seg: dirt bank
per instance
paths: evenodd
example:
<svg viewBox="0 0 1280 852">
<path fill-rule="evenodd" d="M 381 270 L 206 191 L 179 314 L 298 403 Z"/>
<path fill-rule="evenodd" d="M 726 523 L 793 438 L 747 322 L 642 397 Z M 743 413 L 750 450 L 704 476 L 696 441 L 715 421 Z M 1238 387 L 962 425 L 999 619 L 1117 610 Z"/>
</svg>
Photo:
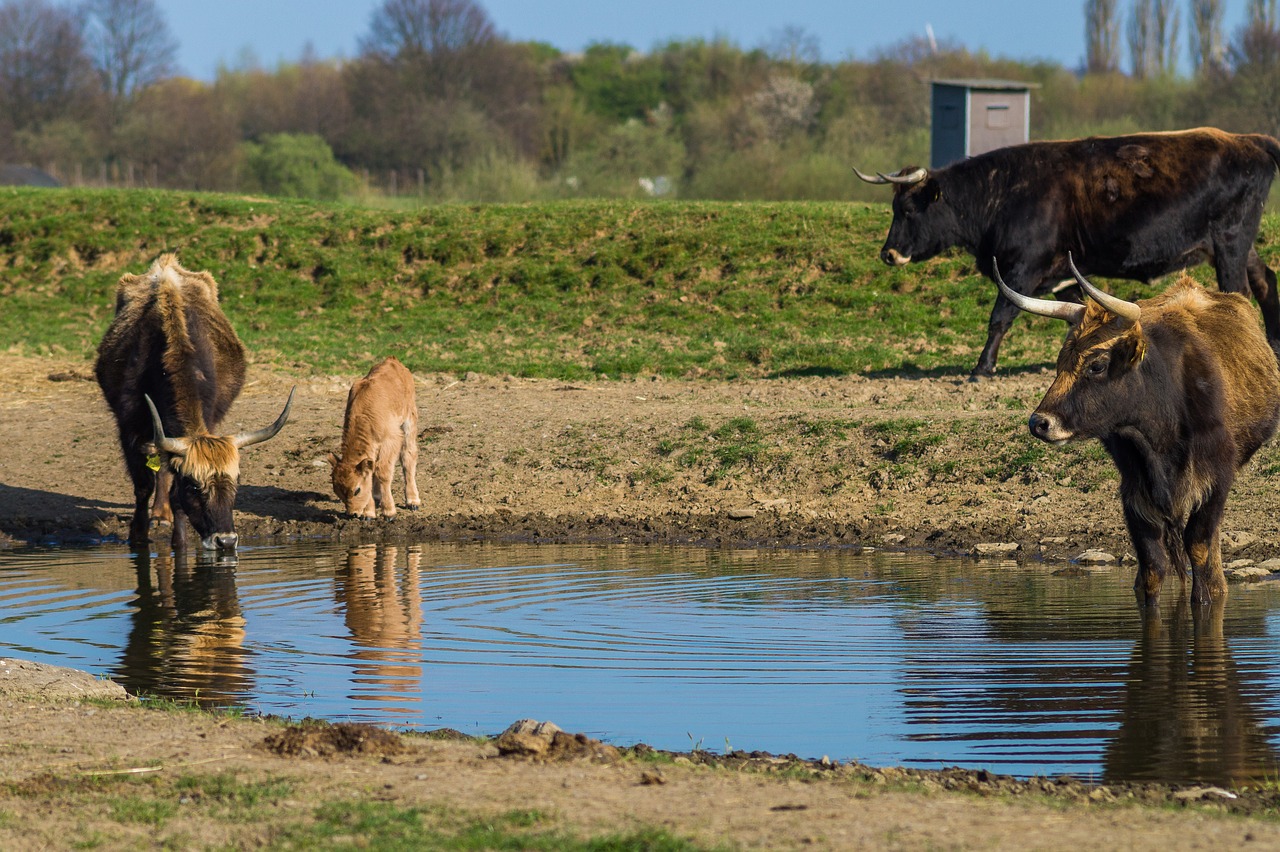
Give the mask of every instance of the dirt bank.
<svg viewBox="0 0 1280 852">
<path fill-rule="evenodd" d="M 248 385 L 228 416 L 227 431 L 270 423 L 293 384 L 299 387 L 291 420 L 279 437 L 246 451 L 236 520 L 243 539 L 260 541 L 316 536 L 355 540 L 484 538 L 574 542 L 616 541 L 797 546 L 875 546 L 964 554 L 993 551 L 1023 559 L 1070 559 L 1097 548 L 1123 561 L 1130 550 L 1119 510 L 1114 470 L 1095 444 L 1050 448 L 1028 437 L 1024 420 L 1049 383 L 1048 371 L 1015 374 L 976 384 L 961 376 L 908 378 L 855 376 L 723 382 L 650 380 L 579 383 L 506 377 L 434 375 L 416 376 L 422 433 L 418 480 L 424 508 L 374 523 L 345 519 L 330 490 L 325 455 L 337 446 L 346 393 L 354 376 L 297 378 L 251 366 Z M 133 502 L 109 415 L 87 363 L 0 355 L 0 530 L 18 539 L 89 540 L 126 535 Z M 1280 518 L 1269 482 L 1280 456 L 1268 446 L 1238 480 L 1226 514 L 1226 560 L 1258 562 L 1280 555 Z"/>
</svg>

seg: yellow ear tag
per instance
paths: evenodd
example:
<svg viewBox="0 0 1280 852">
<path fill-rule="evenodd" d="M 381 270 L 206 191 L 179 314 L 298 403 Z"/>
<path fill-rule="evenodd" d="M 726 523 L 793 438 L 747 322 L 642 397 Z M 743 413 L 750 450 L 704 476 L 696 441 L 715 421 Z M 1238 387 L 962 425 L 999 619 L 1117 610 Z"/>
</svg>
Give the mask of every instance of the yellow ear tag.
<svg viewBox="0 0 1280 852">
<path fill-rule="evenodd" d="M 147 456 L 146 466 L 154 472 L 158 472 L 160 469 L 160 459 L 158 454 L 153 453 Z"/>
</svg>

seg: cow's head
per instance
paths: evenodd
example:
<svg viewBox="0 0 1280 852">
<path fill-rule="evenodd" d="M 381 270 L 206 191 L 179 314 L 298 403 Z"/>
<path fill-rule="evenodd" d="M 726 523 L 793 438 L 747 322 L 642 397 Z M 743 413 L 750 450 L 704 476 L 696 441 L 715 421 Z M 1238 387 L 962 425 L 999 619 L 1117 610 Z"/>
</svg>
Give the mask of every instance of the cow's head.
<svg viewBox="0 0 1280 852">
<path fill-rule="evenodd" d="M 894 185 L 893 219 L 880 255 L 883 262 L 892 266 L 905 265 L 913 261 L 922 261 L 938 255 L 955 244 L 957 229 L 955 213 L 943 198 L 941 185 L 936 176 L 923 167 L 909 166 L 892 175 L 878 173 L 873 177 L 854 169 L 856 176 L 869 183 Z"/>
<path fill-rule="evenodd" d="M 152 415 L 155 447 L 165 456 L 174 476 L 169 501 L 186 515 L 206 550 L 235 551 L 238 540 L 234 527 L 233 513 L 239 476 L 239 449 L 273 438 L 287 422 L 293 397 L 292 389 L 288 399 L 276 421 L 265 428 L 232 436 L 217 436 L 204 433 L 181 437 L 166 437 L 160 416 L 149 396 L 144 397 Z"/>
<path fill-rule="evenodd" d="M 368 457 L 357 459 L 350 458 L 344 459 L 331 452 L 328 458 L 331 468 L 331 481 L 335 493 L 349 515 L 362 518 L 371 519 L 376 517 L 372 472 L 373 474 L 374 460 Z"/>
<path fill-rule="evenodd" d="M 1057 359 L 1057 374 L 1046 395 L 1030 418 L 1029 429 L 1036 438 L 1055 444 L 1082 438 L 1103 437 L 1115 431 L 1133 411 L 1138 401 L 1135 375 L 1147 352 L 1147 344 L 1140 322 L 1141 307 L 1098 290 L 1078 272 L 1069 254 L 1068 261 L 1077 282 L 1093 301 L 1087 305 L 1031 298 L 1015 292 L 1005 285 L 993 260 L 994 278 L 1004 296 L 1022 310 L 1067 321 L 1072 325 Z"/>
</svg>

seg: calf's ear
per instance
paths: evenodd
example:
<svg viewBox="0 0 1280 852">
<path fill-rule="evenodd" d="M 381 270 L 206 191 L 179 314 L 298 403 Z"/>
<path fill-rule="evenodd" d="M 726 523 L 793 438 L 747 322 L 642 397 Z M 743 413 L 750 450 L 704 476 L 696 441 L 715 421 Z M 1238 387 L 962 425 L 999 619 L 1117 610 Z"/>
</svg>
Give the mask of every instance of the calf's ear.
<svg viewBox="0 0 1280 852">
<path fill-rule="evenodd" d="M 331 468 L 331 469 L 335 469 L 340 462 L 340 458 L 334 452 L 329 452 L 327 456 L 327 460 Z"/>
<path fill-rule="evenodd" d="M 371 472 L 374 464 L 373 459 L 365 458 L 358 463 L 355 470 L 362 476 Z"/>
</svg>

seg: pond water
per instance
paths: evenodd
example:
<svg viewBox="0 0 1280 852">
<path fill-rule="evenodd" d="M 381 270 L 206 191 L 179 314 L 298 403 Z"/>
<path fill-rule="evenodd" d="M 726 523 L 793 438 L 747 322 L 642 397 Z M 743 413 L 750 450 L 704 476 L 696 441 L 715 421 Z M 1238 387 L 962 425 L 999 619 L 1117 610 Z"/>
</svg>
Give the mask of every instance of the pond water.
<svg viewBox="0 0 1280 852">
<path fill-rule="evenodd" d="M 1280 589 L 1235 586 L 1225 607 L 1198 614 L 1169 600 L 1155 617 L 1142 618 L 1131 594 L 1132 569 L 1057 573 L 1059 566 L 935 559 L 919 555 L 811 551 L 426 543 L 400 546 L 309 544 L 242 549 L 238 563 L 223 564 L 131 555 L 122 547 L 0 553 L 0 653 L 86 670 L 115 680 L 134 692 L 289 716 L 364 721 L 403 729 L 454 728 L 469 734 L 496 734 L 517 718 L 534 717 L 623 746 L 641 742 L 663 749 L 753 750 L 929 768 L 957 765 L 1020 775 L 1069 773 L 1090 780 L 1234 781 L 1276 776 L 1280 729 Z"/>
</svg>

